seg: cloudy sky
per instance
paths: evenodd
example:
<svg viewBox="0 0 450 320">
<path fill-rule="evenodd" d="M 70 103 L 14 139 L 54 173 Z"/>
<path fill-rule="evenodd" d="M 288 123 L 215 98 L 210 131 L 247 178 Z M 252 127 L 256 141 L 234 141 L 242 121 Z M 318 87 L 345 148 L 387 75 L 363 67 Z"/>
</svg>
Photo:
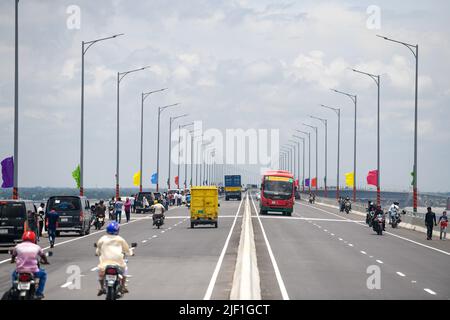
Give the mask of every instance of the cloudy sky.
<svg viewBox="0 0 450 320">
<path fill-rule="evenodd" d="M 151 69 L 127 76 L 121 84 L 121 185 L 132 186 L 132 175 L 139 169 L 140 92 L 168 87 L 167 92 L 153 95 L 145 103 L 145 185 L 149 186 L 149 179 L 156 166 L 156 111 L 158 106 L 180 102 L 179 108 L 163 114 L 161 182 L 166 180 L 168 116 L 183 113 L 191 114 L 185 121 L 202 120 L 204 128 L 280 129 L 280 144 L 286 142 L 302 122 L 320 125 L 307 117 L 313 115 L 329 119 L 329 184 L 335 184 L 337 120 L 334 113 L 320 108 L 319 103 L 342 108 L 342 173 L 353 171 L 353 106 L 351 100 L 328 90 L 334 88 L 358 95 L 358 185 L 365 186 L 366 172 L 376 168 L 376 87 L 374 81 L 350 71 L 353 67 L 381 75 L 381 164 L 383 189 L 409 190 L 413 163 L 414 97 L 414 57 L 407 48 L 376 38 L 377 33 L 420 46 L 418 182 L 420 191 L 450 191 L 450 131 L 449 127 L 450 111 L 450 26 L 448 19 L 449 1 L 373 1 L 161 0 L 41 1 L 21 0 L 20 5 L 20 169 L 19 178 L 20 186 L 75 186 L 70 173 L 79 162 L 81 42 L 120 33 L 125 36 L 94 45 L 85 56 L 85 187 L 114 187 L 116 145 L 116 73 L 148 65 Z M 14 57 L 14 0 L 0 2 L 0 159 L 13 155 Z M 69 28 L 72 16 L 68 9 L 72 5 L 78 6 L 81 14 L 80 29 Z M 374 29 L 373 18 L 367 10 L 372 4 L 380 8 L 380 29 Z M 319 135 L 319 177 L 323 177 L 323 128 Z"/>
</svg>

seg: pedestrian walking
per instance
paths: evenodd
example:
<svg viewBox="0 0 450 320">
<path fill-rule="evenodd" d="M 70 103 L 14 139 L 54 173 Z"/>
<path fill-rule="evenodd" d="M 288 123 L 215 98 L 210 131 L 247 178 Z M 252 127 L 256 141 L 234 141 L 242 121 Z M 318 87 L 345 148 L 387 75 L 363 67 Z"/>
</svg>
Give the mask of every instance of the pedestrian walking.
<svg viewBox="0 0 450 320">
<path fill-rule="evenodd" d="M 51 248 L 53 248 L 56 240 L 56 230 L 58 225 L 59 215 L 55 210 L 51 210 L 46 216 L 45 219 L 45 223 L 47 228 L 50 245 Z"/>
<path fill-rule="evenodd" d="M 425 218 L 425 224 L 427 228 L 427 240 L 432 240 L 433 228 L 433 226 L 437 226 L 436 220 L 436 216 L 434 212 L 432 212 L 432 208 L 428 206 L 427 211 Z"/>
<path fill-rule="evenodd" d="M 44 222 L 45 210 L 44 212 L 45 204 L 43 203 L 41 203 L 38 209 L 39 229 L 39 237 L 42 237 L 42 235 L 45 223 Z"/>
<path fill-rule="evenodd" d="M 130 220 L 130 213 L 132 204 L 129 198 L 126 198 L 126 200 L 124 206 L 126 218 L 126 221 L 129 222 Z"/>
<path fill-rule="evenodd" d="M 116 222 L 121 223 L 121 219 L 123 203 L 121 200 L 121 198 L 119 197 L 116 202 L 115 205 L 115 218 Z"/>
<path fill-rule="evenodd" d="M 448 219 L 446 211 L 443 211 L 443 213 L 441 217 L 439 218 L 440 232 L 440 240 L 446 240 L 446 236 L 448 223 Z"/>
</svg>

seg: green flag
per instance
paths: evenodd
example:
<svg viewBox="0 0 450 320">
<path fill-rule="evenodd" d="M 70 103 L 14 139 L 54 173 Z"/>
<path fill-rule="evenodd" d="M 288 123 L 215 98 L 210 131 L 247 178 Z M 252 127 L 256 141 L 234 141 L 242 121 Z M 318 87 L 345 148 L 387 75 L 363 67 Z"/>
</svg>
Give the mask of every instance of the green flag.
<svg viewBox="0 0 450 320">
<path fill-rule="evenodd" d="M 414 172 L 409 173 L 411 174 L 412 178 L 411 186 L 412 185 L 416 184 L 415 183 L 415 176 Z"/>
<path fill-rule="evenodd" d="M 79 164 L 73 172 L 72 171 L 72 176 L 74 179 L 77 185 L 77 188 L 80 188 L 80 167 Z"/>
</svg>

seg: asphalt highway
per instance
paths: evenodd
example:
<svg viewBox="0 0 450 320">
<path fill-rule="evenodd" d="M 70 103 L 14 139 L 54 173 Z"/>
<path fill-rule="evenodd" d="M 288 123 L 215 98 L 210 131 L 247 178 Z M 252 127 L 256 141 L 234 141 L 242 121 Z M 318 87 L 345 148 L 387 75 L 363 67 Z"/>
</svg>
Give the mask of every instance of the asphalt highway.
<svg viewBox="0 0 450 320">
<path fill-rule="evenodd" d="M 410 230 L 385 228 L 387 232 L 380 237 L 364 224 L 363 217 L 353 214 L 345 215 L 330 207 L 297 202 L 292 218 L 275 214 L 259 216 L 257 201 L 250 195 L 248 203 L 251 211 L 262 299 L 439 299 L 448 300 L 450 296 L 450 242 L 437 240 L 425 241 L 425 234 Z M 188 208 L 184 207 L 172 207 L 166 215 L 165 225 L 159 230 L 152 226 L 151 214 L 133 214 L 131 222 L 122 224 L 120 233 L 129 243 L 137 242 L 136 255 L 128 258 L 129 292 L 122 299 L 160 299 L 164 300 L 207 299 L 228 299 L 232 287 L 241 230 L 242 217 L 246 204 L 244 196 L 242 201 L 221 201 L 218 229 L 208 225 L 190 228 Z M 105 232 L 92 229 L 90 234 L 83 237 L 68 235 L 59 237 L 50 259 L 51 265 L 45 266 L 48 276 L 45 294 L 46 299 L 105 299 L 105 296 L 97 297 L 98 284 L 96 267 L 98 262 L 93 245 Z M 10 274 L 13 268 L 6 253 L 0 253 L 0 293 L 10 288 Z M 39 245 L 48 248 L 48 240 L 44 237 Z"/>
</svg>

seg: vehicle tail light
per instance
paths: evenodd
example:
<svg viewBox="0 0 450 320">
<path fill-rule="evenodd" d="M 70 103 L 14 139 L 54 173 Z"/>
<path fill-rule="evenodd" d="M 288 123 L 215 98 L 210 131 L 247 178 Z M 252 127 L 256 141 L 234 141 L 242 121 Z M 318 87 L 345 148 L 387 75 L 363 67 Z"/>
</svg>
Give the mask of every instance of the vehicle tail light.
<svg viewBox="0 0 450 320">
<path fill-rule="evenodd" d="M 19 274 L 19 282 L 27 282 L 31 281 L 31 275 L 26 273 L 22 273 L 24 274 Z"/>
<path fill-rule="evenodd" d="M 84 216 L 83 211 L 80 211 L 80 221 L 81 223 L 84 219 Z"/>
<path fill-rule="evenodd" d="M 109 268 L 107 269 L 106 269 L 105 273 L 109 275 L 117 275 L 117 270 L 113 268 Z"/>
</svg>

